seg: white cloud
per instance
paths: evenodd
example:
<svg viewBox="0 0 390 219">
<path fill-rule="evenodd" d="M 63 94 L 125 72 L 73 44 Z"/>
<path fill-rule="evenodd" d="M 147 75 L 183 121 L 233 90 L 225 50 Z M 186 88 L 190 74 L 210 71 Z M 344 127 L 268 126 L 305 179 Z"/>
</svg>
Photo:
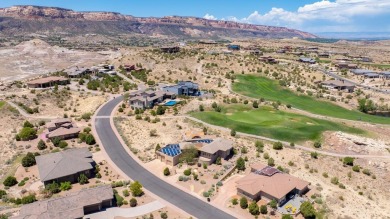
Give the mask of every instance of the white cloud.
<svg viewBox="0 0 390 219">
<path fill-rule="evenodd" d="M 227 20 L 238 21 L 248 23 L 268 25 L 286 26 L 289 27 L 310 30 L 314 28 L 308 26 L 306 24 L 320 21 L 323 23 L 329 23 L 329 29 L 340 29 L 340 25 L 344 25 L 354 29 L 354 20 L 359 17 L 372 16 L 388 14 L 390 15 L 390 0 L 337 0 L 333 1 L 327 0 L 323 0 L 314 3 L 301 6 L 295 11 L 289 11 L 282 8 L 273 8 L 268 12 L 261 14 L 257 11 L 256 11 L 244 18 L 228 17 Z M 326 32 L 330 30 L 322 30 Z"/>
<path fill-rule="evenodd" d="M 218 19 L 214 16 L 207 13 L 203 18 L 210 20 L 216 20 Z"/>
</svg>

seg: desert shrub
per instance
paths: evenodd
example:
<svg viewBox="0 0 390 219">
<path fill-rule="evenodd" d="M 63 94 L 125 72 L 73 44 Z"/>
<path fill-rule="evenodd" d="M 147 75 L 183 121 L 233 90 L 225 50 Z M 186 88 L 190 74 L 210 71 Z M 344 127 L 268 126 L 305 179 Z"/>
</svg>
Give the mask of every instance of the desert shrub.
<svg viewBox="0 0 390 219">
<path fill-rule="evenodd" d="M 58 145 L 58 147 L 62 148 L 62 149 L 67 147 L 68 145 L 69 144 L 65 141 L 61 140 Z"/>
<path fill-rule="evenodd" d="M 84 174 L 80 174 L 79 178 L 78 176 L 78 181 L 81 185 L 89 183 L 88 177 Z"/>
<path fill-rule="evenodd" d="M 339 184 L 339 179 L 336 177 L 332 177 L 331 179 L 331 183 L 336 185 Z"/>
<path fill-rule="evenodd" d="M 166 167 L 163 172 L 163 173 L 165 176 L 169 176 L 170 175 L 170 171 L 168 167 Z"/>
<path fill-rule="evenodd" d="M 204 193 L 203 191 L 203 196 L 207 198 L 208 197 L 210 196 L 210 193 L 206 191 Z"/>
<path fill-rule="evenodd" d="M 282 150 L 283 148 L 283 144 L 280 142 L 277 142 L 273 143 L 273 149 L 278 150 Z"/>
<path fill-rule="evenodd" d="M 268 166 L 275 166 L 275 162 L 273 158 L 269 158 L 268 161 Z"/>
<path fill-rule="evenodd" d="M 51 194 L 55 194 L 60 192 L 61 191 L 60 188 L 59 184 L 55 182 L 53 182 L 45 186 L 45 190 L 49 191 Z"/>
<path fill-rule="evenodd" d="M 344 157 L 343 162 L 343 164 L 351 166 L 353 166 L 354 160 L 354 158 L 350 157 Z"/>
<path fill-rule="evenodd" d="M 137 200 L 135 198 L 131 198 L 130 201 L 130 206 L 133 207 L 137 206 Z"/>
<path fill-rule="evenodd" d="M 116 192 L 114 196 L 115 196 L 115 200 L 118 207 L 119 205 L 119 207 L 123 205 L 124 200 L 125 199 L 121 196 Z"/>
<path fill-rule="evenodd" d="M 318 157 L 318 153 L 316 152 L 311 152 L 310 156 L 311 154 L 311 158 L 317 159 Z"/>
<path fill-rule="evenodd" d="M 362 173 L 363 171 L 363 174 L 370 176 L 371 174 L 370 170 L 366 169 L 363 169 Z"/>
<path fill-rule="evenodd" d="M 250 213 L 253 215 L 259 215 L 260 211 L 259 207 L 256 202 L 251 202 L 253 203 L 249 204 L 248 208 Z"/>
<path fill-rule="evenodd" d="M 246 198 L 244 197 L 243 196 L 240 200 L 240 206 L 242 209 L 246 209 L 248 206 L 248 202 Z"/>
<path fill-rule="evenodd" d="M 243 171 L 245 170 L 245 160 L 241 157 L 237 159 L 236 164 L 238 170 Z"/>
<path fill-rule="evenodd" d="M 123 189 L 123 193 L 122 191 L 124 197 L 128 197 L 130 194 L 130 193 L 126 188 L 124 191 Z"/>
<path fill-rule="evenodd" d="M 3 181 L 3 185 L 7 187 L 11 187 L 17 184 L 18 184 L 18 182 L 14 176 L 9 176 Z"/>
<path fill-rule="evenodd" d="M 25 141 L 31 140 L 36 138 L 37 136 L 37 131 L 33 128 L 27 127 L 23 127 L 25 128 L 22 128 L 18 134 L 18 135 L 20 139 L 20 140 Z"/>
<path fill-rule="evenodd" d="M 263 214 L 267 214 L 268 213 L 267 206 L 265 205 L 261 205 L 260 208 L 260 213 Z"/>
<path fill-rule="evenodd" d="M 0 190 L 0 199 L 4 196 L 8 195 L 7 194 L 5 190 Z"/>
<path fill-rule="evenodd" d="M 32 128 L 35 126 L 33 124 L 28 121 L 25 121 L 23 125 L 24 128 L 29 127 L 27 128 Z"/>
<path fill-rule="evenodd" d="M 360 172 L 360 167 L 357 165 L 356 165 L 352 167 L 352 170 L 355 172 Z"/>
<path fill-rule="evenodd" d="M 133 196 L 137 197 L 142 196 L 144 192 L 143 192 L 141 183 L 140 183 L 137 181 L 133 182 L 130 186 L 130 190 Z"/>
<path fill-rule="evenodd" d="M 29 204 L 34 202 L 37 201 L 35 194 L 30 194 L 30 195 L 22 197 L 21 202 L 21 204 Z"/>
<path fill-rule="evenodd" d="M 94 145 L 96 142 L 94 136 L 91 134 L 87 134 L 85 138 L 85 140 L 86 144 L 90 145 Z"/>
<path fill-rule="evenodd" d="M 45 142 L 41 139 L 38 143 L 37 147 L 39 150 L 43 150 L 47 148 L 47 146 Z"/>
<path fill-rule="evenodd" d="M 316 212 L 314 208 L 310 202 L 306 201 L 305 202 L 304 201 L 300 207 L 300 210 L 302 214 L 305 218 L 315 218 L 316 214 Z"/>
<path fill-rule="evenodd" d="M 321 142 L 317 141 L 315 141 L 313 145 L 315 148 L 320 148 L 322 146 Z"/>
<path fill-rule="evenodd" d="M 30 167 L 36 164 L 36 162 L 35 157 L 33 153 L 29 152 L 25 157 L 23 157 L 21 162 L 23 167 Z"/>
<path fill-rule="evenodd" d="M 191 169 L 190 168 L 185 170 L 184 171 L 184 175 L 186 176 L 190 176 L 191 174 Z"/>
<path fill-rule="evenodd" d="M 277 203 L 276 200 L 273 199 L 271 202 L 269 202 L 270 207 L 274 209 L 278 208 L 277 207 Z"/>
<path fill-rule="evenodd" d="M 72 188 L 72 184 L 68 181 L 66 182 L 61 182 L 60 186 L 60 190 L 63 191 L 67 191 L 71 189 Z"/>
<path fill-rule="evenodd" d="M 235 135 L 236 137 L 236 132 L 233 128 L 230 133 L 230 135 L 234 137 Z"/>
</svg>

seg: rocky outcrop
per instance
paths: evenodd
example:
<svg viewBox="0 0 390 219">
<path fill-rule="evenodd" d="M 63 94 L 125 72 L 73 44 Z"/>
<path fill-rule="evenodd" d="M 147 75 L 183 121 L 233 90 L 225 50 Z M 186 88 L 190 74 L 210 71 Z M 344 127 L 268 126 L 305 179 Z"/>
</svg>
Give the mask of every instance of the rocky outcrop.
<svg viewBox="0 0 390 219">
<path fill-rule="evenodd" d="M 68 21 L 79 23 L 92 24 L 91 22 L 95 22 L 92 26 L 98 27 L 103 25 L 105 27 L 109 26 L 106 22 L 110 21 L 114 32 L 131 32 L 135 26 L 142 29 L 135 29 L 134 31 L 138 33 L 159 34 L 172 34 L 172 32 L 183 36 L 187 35 L 188 30 L 192 29 L 199 37 L 212 36 L 210 35 L 224 37 L 222 36 L 251 37 L 249 36 L 258 37 L 278 38 L 287 37 L 313 38 L 317 37 L 309 33 L 283 27 L 277 27 L 240 23 L 229 21 L 213 20 L 209 20 L 201 18 L 191 17 L 170 16 L 159 18 L 140 18 L 113 12 L 78 12 L 67 9 L 50 7 L 28 6 L 15 6 L 7 8 L 0 8 L 0 17 L 5 17 L 12 18 L 19 21 L 19 23 L 26 24 L 30 23 L 38 28 L 37 31 L 44 29 L 48 31 L 53 25 L 47 21 L 54 21 L 58 26 L 56 30 L 60 29 L 69 30 L 69 26 L 75 25 Z M 89 30 L 84 25 L 79 25 L 84 27 L 84 32 Z M 7 26 L 3 24 L 2 29 L 6 31 Z M 46 26 L 40 28 L 39 23 Z M 176 31 L 168 31 L 169 27 Z M 11 27 L 12 20 L 8 20 Z M 75 31 L 78 27 L 71 27 Z M 89 31 L 93 32 L 93 27 Z M 232 34 L 228 33 L 232 30 Z"/>
</svg>

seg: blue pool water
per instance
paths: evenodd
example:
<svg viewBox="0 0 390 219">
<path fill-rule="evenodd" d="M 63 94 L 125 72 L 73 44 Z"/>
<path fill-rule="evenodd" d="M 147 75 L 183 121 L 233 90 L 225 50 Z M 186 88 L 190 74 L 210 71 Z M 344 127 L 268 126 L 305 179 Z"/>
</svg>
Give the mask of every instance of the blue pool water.
<svg viewBox="0 0 390 219">
<path fill-rule="evenodd" d="M 177 104 L 177 101 L 173 100 L 169 101 L 163 105 L 167 106 L 173 106 Z"/>
</svg>

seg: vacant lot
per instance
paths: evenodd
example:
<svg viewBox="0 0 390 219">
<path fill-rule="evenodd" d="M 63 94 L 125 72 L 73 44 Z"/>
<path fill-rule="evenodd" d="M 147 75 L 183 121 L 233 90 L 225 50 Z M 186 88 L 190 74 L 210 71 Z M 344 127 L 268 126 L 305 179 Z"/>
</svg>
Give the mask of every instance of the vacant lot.
<svg viewBox="0 0 390 219">
<path fill-rule="evenodd" d="M 324 131 L 340 131 L 358 134 L 364 133 L 364 131 L 346 126 L 336 123 L 319 119 L 312 118 L 301 115 L 284 112 L 285 111 L 275 110 L 270 107 L 261 107 L 261 109 L 252 110 L 250 106 L 240 105 L 223 106 L 224 111 L 220 113 L 211 111 L 193 113 L 192 116 L 208 123 L 229 128 L 241 132 L 258 135 L 291 142 L 296 142 L 308 140 L 314 140 L 319 139 Z"/>
<path fill-rule="evenodd" d="M 356 110 L 349 110 L 329 102 L 317 100 L 312 97 L 305 95 L 299 95 L 287 89 L 282 88 L 278 83 L 278 82 L 267 78 L 253 75 L 237 75 L 238 82 L 234 83 L 232 87 L 234 91 L 247 96 L 255 98 L 264 98 L 271 101 L 279 101 L 284 104 L 291 104 L 293 107 L 310 112 L 315 114 L 333 117 L 358 121 L 359 120 L 383 124 L 390 124 L 390 119 L 382 117 L 374 116 L 362 113 Z"/>
</svg>

